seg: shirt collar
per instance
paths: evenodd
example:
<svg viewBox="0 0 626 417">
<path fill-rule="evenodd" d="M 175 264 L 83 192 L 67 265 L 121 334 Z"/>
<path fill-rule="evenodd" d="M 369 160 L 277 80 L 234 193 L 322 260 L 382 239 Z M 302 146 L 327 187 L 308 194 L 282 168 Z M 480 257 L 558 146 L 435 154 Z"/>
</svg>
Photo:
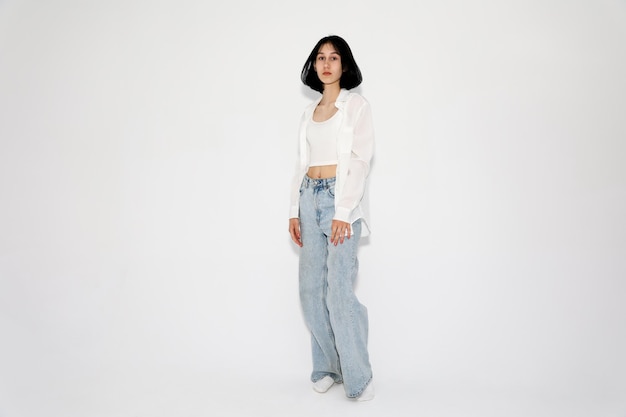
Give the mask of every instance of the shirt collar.
<svg viewBox="0 0 626 417">
<path fill-rule="evenodd" d="M 342 88 L 335 102 L 335 107 L 339 109 L 343 109 L 350 93 L 348 89 Z M 313 102 L 310 106 L 308 110 L 312 113 L 320 102 L 323 97 L 321 96 Z"/>
<path fill-rule="evenodd" d="M 347 89 L 342 88 L 339 95 L 336 100 L 335 105 L 338 109 L 342 109 L 344 106 L 348 98 L 349 92 Z"/>
</svg>

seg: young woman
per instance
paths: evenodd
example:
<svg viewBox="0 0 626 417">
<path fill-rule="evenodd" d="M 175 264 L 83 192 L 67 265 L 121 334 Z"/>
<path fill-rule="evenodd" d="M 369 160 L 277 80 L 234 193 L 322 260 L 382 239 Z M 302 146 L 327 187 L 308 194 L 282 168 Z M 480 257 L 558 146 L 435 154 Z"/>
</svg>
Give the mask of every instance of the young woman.
<svg viewBox="0 0 626 417">
<path fill-rule="evenodd" d="M 303 67 L 301 78 L 304 84 L 321 93 L 321 97 L 307 107 L 301 119 L 299 141 L 299 155 L 296 173 L 292 187 L 289 229 L 292 240 L 300 247 L 299 280 L 301 304 L 305 321 L 311 333 L 313 364 L 312 380 L 314 391 L 325 393 L 334 383 L 343 383 L 346 395 L 361 401 L 370 400 L 375 396 L 367 347 L 368 329 L 367 309 L 357 299 L 353 287 L 358 268 L 357 251 L 360 237 L 369 234 L 365 209 L 366 184 L 374 148 L 374 136 L 370 105 L 361 95 L 348 91 L 362 83 L 361 73 L 345 40 L 337 36 L 327 36 L 317 43 Z"/>
</svg>

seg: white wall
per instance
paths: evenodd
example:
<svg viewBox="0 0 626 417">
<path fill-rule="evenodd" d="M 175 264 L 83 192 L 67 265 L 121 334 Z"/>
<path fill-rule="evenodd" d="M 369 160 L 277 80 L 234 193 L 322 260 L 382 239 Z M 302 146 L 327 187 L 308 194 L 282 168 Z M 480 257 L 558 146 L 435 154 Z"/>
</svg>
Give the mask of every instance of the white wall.
<svg viewBox="0 0 626 417">
<path fill-rule="evenodd" d="M 297 123 L 303 107 L 315 96 L 299 83 L 300 68 L 317 39 L 333 32 L 350 42 L 365 79 L 359 91 L 371 101 L 377 130 L 377 152 L 371 179 L 373 235 L 362 245 L 358 294 L 370 310 L 371 352 L 375 375 L 382 380 L 519 390 L 566 399 L 592 398 L 591 414 L 600 416 L 626 409 L 626 303 L 626 116 L 626 3 L 622 1 L 457 1 L 230 2 L 114 0 L 106 2 L 0 0 L 0 415 L 18 416 L 33 396 L 54 405 L 61 393 L 50 394 L 50 387 L 108 380 L 138 379 L 141 373 L 194 372 L 309 376 L 309 349 L 297 299 L 297 252 L 287 234 L 288 189 L 295 152 Z"/>
</svg>

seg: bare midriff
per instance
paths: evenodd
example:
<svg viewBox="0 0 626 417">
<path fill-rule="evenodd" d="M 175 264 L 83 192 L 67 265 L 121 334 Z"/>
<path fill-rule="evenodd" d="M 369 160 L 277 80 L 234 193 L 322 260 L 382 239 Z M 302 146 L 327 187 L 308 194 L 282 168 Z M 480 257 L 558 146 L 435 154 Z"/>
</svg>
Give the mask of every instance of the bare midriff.
<svg viewBox="0 0 626 417">
<path fill-rule="evenodd" d="M 316 179 L 322 179 L 331 178 L 336 176 L 336 171 L 337 165 L 325 165 L 323 166 L 312 166 L 308 168 L 307 175 L 308 177 Z"/>
</svg>

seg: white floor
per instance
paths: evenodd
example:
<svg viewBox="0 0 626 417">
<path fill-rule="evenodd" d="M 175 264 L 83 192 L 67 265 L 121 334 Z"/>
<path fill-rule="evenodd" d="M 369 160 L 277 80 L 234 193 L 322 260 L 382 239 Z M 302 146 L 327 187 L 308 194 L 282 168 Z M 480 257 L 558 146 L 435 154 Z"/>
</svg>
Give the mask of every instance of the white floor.
<svg viewBox="0 0 626 417">
<path fill-rule="evenodd" d="M 356 402 L 345 398 L 342 386 L 336 385 L 325 394 L 314 393 L 305 377 L 272 375 L 252 377 L 219 374 L 181 375 L 160 373 L 131 374 L 104 372 L 101 376 L 83 377 L 60 376 L 57 381 L 31 381 L 30 386 L 13 387 L 11 398 L 2 397 L 3 403 L 0 407 L 0 417 L 162 417 L 228 416 L 274 417 L 341 416 L 378 417 L 387 416 L 470 417 L 626 417 L 626 402 L 622 396 L 611 395 L 602 391 L 574 396 L 545 392 L 536 392 L 531 388 L 456 386 L 452 384 L 431 384 L 422 380 L 410 381 L 386 377 L 375 380 L 376 398 L 369 402 Z"/>
</svg>

